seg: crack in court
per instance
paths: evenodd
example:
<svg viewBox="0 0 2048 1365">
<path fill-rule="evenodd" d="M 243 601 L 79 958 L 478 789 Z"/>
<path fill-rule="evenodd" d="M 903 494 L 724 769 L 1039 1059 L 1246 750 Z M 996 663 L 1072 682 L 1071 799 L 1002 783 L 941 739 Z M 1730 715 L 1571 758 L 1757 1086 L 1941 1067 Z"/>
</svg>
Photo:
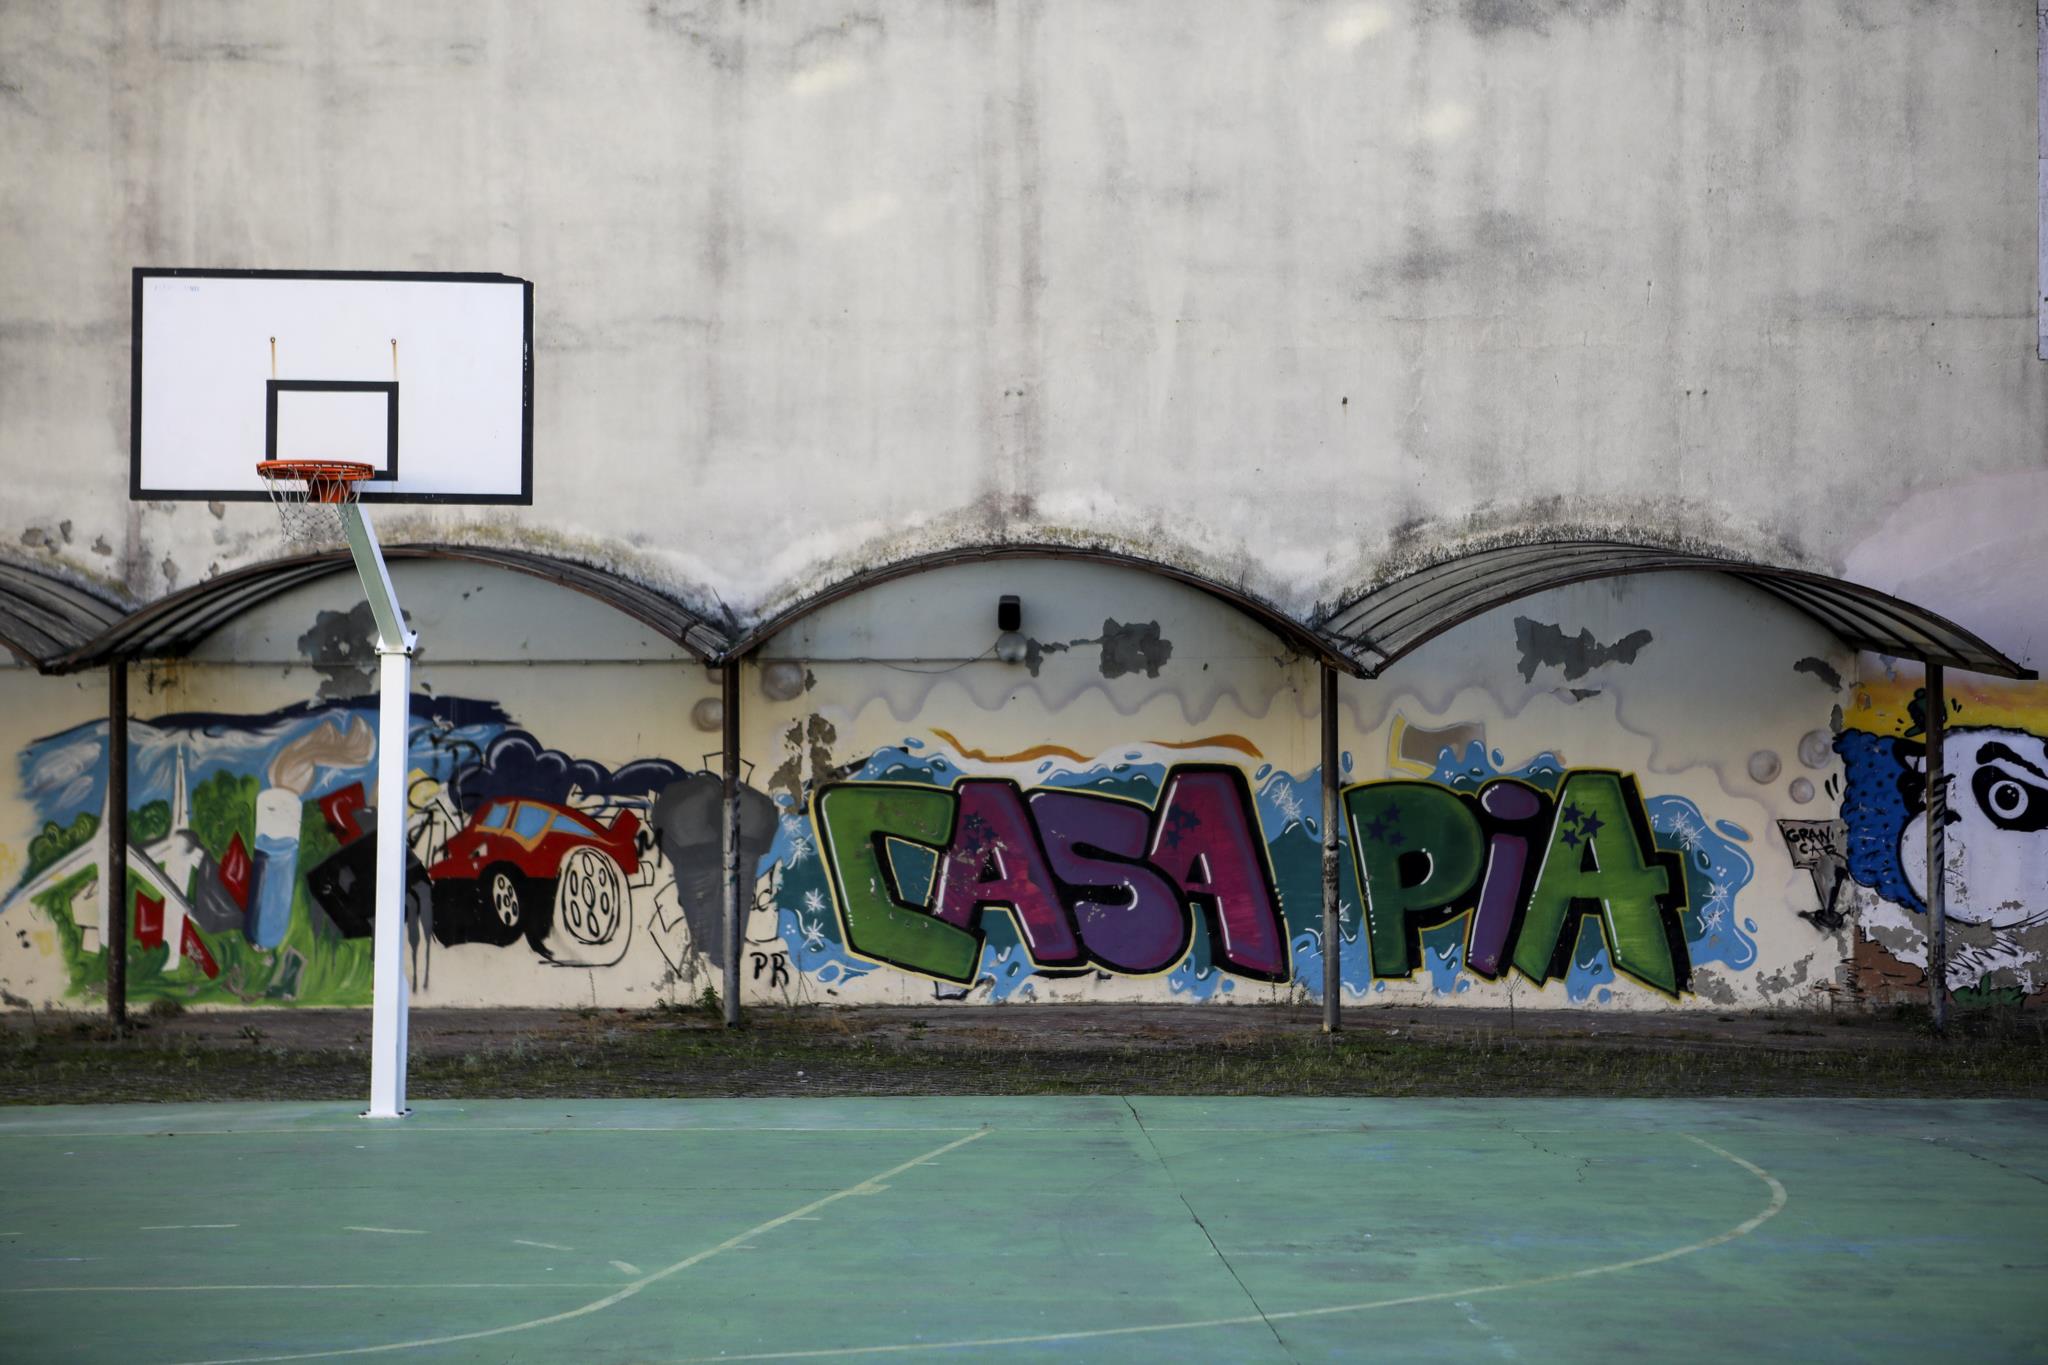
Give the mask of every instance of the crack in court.
<svg viewBox="0 0 2048 1365">
<path fill-rule="evenodd" d="M 1271 1333 L 1277 1345 L 1293 1360 L 1297 1359 L 1235 1267 L 1217 1244 L 1207 1225 L 1189 1202 L 1179 1182 L 1144 1121 L 1128 1097 L 1121 1098 L 1160 1166 L 1174 1185 L 1175 1194 L 1210 1247 L 1211 1251 L 1236 1283 L 1240 1291 Z"/>
</svg>

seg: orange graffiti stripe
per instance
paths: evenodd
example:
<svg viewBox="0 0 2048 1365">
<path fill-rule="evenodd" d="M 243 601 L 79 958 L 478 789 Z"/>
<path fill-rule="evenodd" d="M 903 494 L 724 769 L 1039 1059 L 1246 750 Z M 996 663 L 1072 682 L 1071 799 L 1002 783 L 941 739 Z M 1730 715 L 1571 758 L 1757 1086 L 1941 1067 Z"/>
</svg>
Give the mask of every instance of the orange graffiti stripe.
<svg viewBox="0 0 2048 1365">
<path fill-rule="evenodd" d="M 1007 763 L 1022 762 L 1057 756 L 1084 763 L 1090 760 L 1088 756 L 1066 747 L 1052 744 L 1043 744 L 1009 754 L 994 754 L 967 746 L 948 731 L 934 727 L 932 734 L 955 749 L 962 758 L 991 763 Z M 1254 744 L 1243 736 L 1232 734 L 1223 734 L 1190 741 L 1145 741 L 1158 747 L 1179 750 L 1218 747 L 1234 749 L 1256 758 L 1262 756 Z"/>
<path fill-rule="evenodd" d="M 1160 747 L 1179 750 L 1215 747 L 1234 749 L 1254 758 L 1262 757 L 1261 751 L 1247 738 L 1233 733 L 1226 733 L 1196 740 L 1179 742 L 1163 741 L 1147 741 Z"/>
</svg>

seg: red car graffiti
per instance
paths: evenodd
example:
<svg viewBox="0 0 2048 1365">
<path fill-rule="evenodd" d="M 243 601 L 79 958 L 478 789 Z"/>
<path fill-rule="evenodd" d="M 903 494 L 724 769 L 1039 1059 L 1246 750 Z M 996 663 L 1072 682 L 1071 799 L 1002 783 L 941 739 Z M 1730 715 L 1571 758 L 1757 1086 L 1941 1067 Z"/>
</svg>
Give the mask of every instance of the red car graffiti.
<svg viewBox="0 0 2048 1365">
<path fill-rule="evenodd" d="M 444 856 L 426 870 L 435 892 L 438 937 L 444 931 L 438 920 L 460 891 L 468 891 L 472 922 L 461 936 L 508 944 L 523 936 L 537 952 L 560 963 L 605 966 L 621 957 L 631 930 L 628 879 L 639 872 L 639 819 L 630 811 L 621 812 L 609 827 L 569 807 L 534 799 L 500 798 L 488 802 L 445 846 Z"/>
</svg>

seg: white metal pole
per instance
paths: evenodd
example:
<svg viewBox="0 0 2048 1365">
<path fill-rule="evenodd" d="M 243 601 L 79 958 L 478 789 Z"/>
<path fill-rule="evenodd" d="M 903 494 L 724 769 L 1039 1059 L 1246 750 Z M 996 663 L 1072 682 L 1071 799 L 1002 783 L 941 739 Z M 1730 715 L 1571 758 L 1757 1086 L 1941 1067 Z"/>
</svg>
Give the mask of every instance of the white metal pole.
<svg viewBox="0 0 2048 1365">
<path fill-rule="evenodd" d="M 410 667 L 416 636 L 407 628 L 372 525 L 359 505 L 344 510 L 345 531 L 378 631 L 380 713 L 376 783 L 375 914 L 373 934 L 373 1022 L 370 1118 L 400 1118 L 406 1114 L 408 984 L 404 969 L 407 888 Z"/>
<path fill-rule="evenodd" d="M 380 718 L 376 783 L 378 816 L 376 829 L 371 1100 L 367 1118 L 398 1118 L 408 1113 L 406 1101 L 408 983 L 404 969 L 407 851 L 406 825 L 411 651 L 407 648 L 386 649 L 380 645 Z"/>
<path fill-rule="evenodd" d="M 1341 929 L 1339 821 L 1342 817 L 1340 802 L 1341 774 L 1337 672 L 1333 665 L 1326 661 L 1320 663 L 1322 819 L 1323 1032 L 1336 1035 L 1341 1029 L 1341 959 L 1343 944 Z"/>
<path fill-rule="evenodd" d="M 1926 750 L 1925 768 L 1926 868 L 1928 927 L 1928 981 L 1932 1024 L 1936 1034 L 1945 1034 L 1948 1018 L 1948 986 L 1945 899 L 1946 869 L 1945 827 L 1947 823 L 1948 795 L 1944 764 L 1946 711 L 1944 667 L 1931 661 L 1926 665 L 1924 731 Z"/>
</svg>

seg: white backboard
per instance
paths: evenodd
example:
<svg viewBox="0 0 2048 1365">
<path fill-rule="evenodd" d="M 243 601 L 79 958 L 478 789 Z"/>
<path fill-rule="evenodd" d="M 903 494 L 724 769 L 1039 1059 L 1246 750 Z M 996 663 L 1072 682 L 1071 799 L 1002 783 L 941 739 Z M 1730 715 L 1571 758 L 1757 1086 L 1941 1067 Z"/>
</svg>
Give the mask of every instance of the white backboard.
<svg viewBox="0 0 2048 1365">
<path fill-rule="evenodd" d="M 228 271 L 137 268 L 134 273 L 131 494 L 136 499 L 255 500 L 269 496 L 254 467 L 265 459 L 351 460 L 376 469 L 362 496 L 365 502 L 531 503 L 532 285 L 499 275 L 396 273 Z"/>
</svg>

